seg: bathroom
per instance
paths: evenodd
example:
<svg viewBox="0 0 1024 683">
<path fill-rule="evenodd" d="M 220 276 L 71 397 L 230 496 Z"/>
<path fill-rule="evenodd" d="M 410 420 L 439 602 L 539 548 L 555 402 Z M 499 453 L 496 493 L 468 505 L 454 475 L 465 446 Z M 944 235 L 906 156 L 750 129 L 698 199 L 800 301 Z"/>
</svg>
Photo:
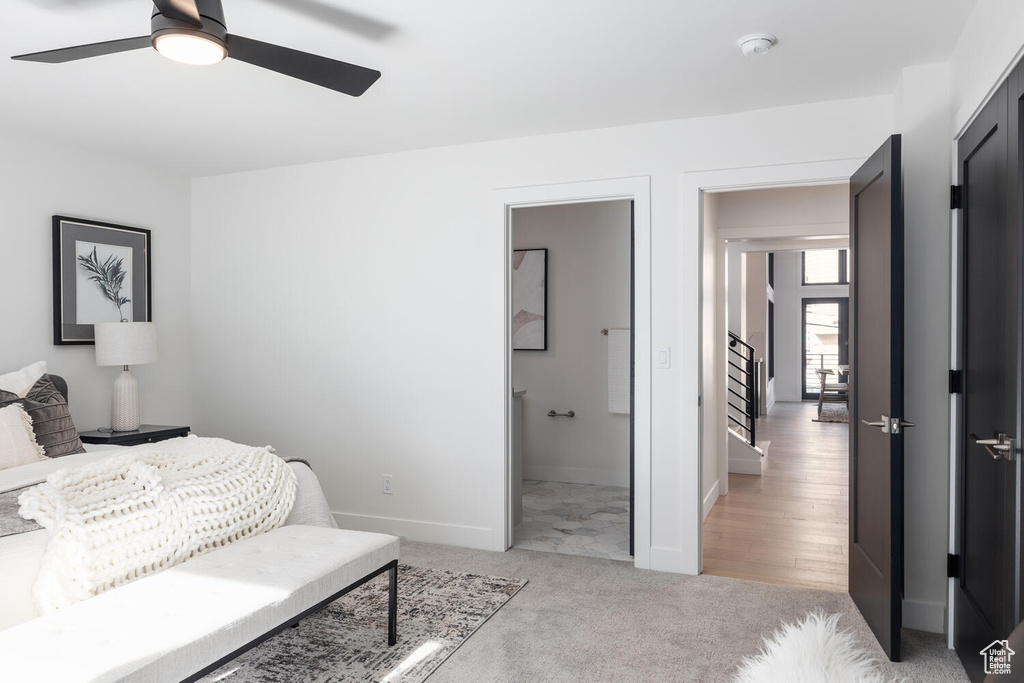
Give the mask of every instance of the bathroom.
<svg viewBox="0 0 1024 683">
<path fill-rule="evenodd" d="M 512 373 L 516 416 L 513 440 L 513 547 L 525 549 L 631 561 L 631 453 L 632 345 L 631 322 L 632 248 L 632 202 L 619 200 L 518 208 L 512 210 L 513 278 L 513 344 Z"/>
</svg>

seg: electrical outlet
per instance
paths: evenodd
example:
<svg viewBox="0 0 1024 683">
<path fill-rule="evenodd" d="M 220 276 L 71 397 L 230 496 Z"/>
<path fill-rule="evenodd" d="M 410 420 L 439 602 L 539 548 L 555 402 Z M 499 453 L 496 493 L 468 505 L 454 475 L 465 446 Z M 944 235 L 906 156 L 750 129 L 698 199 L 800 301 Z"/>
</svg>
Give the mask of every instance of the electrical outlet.
<svg viewBox="0 0 1024 683">
<path fill-rule="evenodd" d="M 382 493 L 385 495 L 393 495 L 393 475 L 386 474 L 382 476 Z"/>
</svg>

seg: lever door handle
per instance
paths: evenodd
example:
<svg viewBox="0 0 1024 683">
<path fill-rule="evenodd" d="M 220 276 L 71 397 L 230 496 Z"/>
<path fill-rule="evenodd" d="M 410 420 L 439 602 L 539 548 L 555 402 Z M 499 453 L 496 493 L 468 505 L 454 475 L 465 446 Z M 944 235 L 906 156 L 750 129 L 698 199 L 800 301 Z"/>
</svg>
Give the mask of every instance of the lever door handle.
<svg viewBox="0 0 1024 683">
<path fill-rule="evenodd" d="M 886 434 L 890 434 L 890 427 L 891 425 L 889 416 L 882 415 L 880 421 L 869 421 L 862 419 L 861 421 L 864 425 L 872 427 L 877 427 L 881 428 L 882 432 Z"/>
<path fill-rule="evenodd" d="M 915 423 L 905 421 L 900 418 L 882 415 L 880 421 L 874 421 L 860 420 L 864 425 L 868 426 L 881 428 L 882 432 L 888 434 L 900 434 L 903 428 L 916 427 Z"/>
<path fill-rule="evenodd" d="M 1008 460 L 1013 460 L 1013 450 L 1014 440 L 1003 433 L 998 433 L 996 437 L 991 439 L 982 439 L 973 433 L 968 435 L 973 442 L 984 447 L 989 454 L 995 459 L 999 459 L 1004 458 Z"/>
</svg>

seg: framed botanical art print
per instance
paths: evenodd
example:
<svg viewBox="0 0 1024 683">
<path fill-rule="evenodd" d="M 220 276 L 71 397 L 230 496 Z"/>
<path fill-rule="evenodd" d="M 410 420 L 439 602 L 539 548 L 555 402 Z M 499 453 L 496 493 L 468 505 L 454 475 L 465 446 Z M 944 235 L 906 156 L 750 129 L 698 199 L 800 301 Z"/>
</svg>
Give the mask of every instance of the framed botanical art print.
<svg viewBox="0 0 1024 683">
<path fill-rule="evenodd" d="M 512 336 L 513 350 L 546 350 L 547 344 L 546 306 L 547 302 L 547 249 L 513 250 Z"/>
<path fill-rule="evenodd" d="M 151 232 L 145 229 L 55 215 L 53 219 L 53 253 L 54 345 L 95 344 L 93 324 L 100 322 L 118 322 L 124 320 L 135 322 L 151 322 Z"/>
</svg>

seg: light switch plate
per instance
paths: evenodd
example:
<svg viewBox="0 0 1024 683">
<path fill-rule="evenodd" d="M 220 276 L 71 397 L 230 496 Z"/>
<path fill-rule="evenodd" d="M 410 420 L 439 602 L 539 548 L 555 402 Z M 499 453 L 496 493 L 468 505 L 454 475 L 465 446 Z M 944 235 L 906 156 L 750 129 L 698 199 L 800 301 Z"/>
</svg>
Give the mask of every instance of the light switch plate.
<svg viewBox="0 0 1024 683">
<path fill-rule="evenodd" d="M 657 347 L 656 357 L 657 369 L 671 369 L 671 347 L 667 346 Z"/>
</svg>

